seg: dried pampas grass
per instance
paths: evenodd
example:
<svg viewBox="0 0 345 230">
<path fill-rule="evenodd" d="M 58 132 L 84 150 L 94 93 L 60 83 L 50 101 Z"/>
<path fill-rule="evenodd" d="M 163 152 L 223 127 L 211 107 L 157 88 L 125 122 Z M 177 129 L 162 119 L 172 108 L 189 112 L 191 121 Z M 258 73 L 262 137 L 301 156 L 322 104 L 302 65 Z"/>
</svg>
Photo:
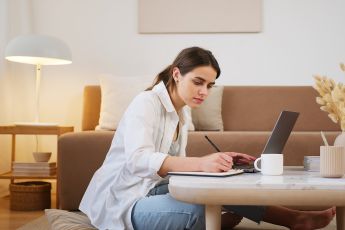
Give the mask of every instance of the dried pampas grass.
<svg viewBox="0 0 345 230">
<path fill-rule="evenodd" d="M 345 86 L 341 83 L 337 83 L 332 79 L 326 77 L 326 76 L 314 75 L 315 82 L 315 86 L 313 88 L 318 92 L 320 96 L 316 98 L 317 104 L 321 105 L 320 108 L 323 111 L 328 112 L 328 117 L 335 123 L 339 123 L 342 131 L 345 131 Z M 341 70 L 345 72 L 345 65 L 342 63 L 340 63 Z"/>
</svg>

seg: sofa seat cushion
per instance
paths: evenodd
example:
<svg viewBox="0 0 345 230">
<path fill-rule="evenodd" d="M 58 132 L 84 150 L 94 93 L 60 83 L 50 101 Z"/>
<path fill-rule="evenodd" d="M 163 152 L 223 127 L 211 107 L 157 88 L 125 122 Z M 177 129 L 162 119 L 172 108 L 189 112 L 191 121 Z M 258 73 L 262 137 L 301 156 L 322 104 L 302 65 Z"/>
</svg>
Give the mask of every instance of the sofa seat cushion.
<svg viewBox="0 0 345 230">
<path fill-rule="evenodd" d="M 217 145 L 220 150 L 225 152 L 228 151 L 244 153 L 259 157 L 271 133 L 266 131 L 234 131 L 212 132 L 199 132 L 189 132 L 188 142 L 186 152 L 188 156 L 202 156 L 216 151 L 208 142 L 205 138 L 205 134 Z M 284 166 L 302 166 L 303 162 L 304 156 L 308 155 L 310 156 L 319 155 L 321 145 L 323 145 L 322 139 L 319 132 L 292 132 L 284 149 Z M 325 133 L 329 143 L 333 143 L 339 132 L 330 131 Z"/>
</svg>

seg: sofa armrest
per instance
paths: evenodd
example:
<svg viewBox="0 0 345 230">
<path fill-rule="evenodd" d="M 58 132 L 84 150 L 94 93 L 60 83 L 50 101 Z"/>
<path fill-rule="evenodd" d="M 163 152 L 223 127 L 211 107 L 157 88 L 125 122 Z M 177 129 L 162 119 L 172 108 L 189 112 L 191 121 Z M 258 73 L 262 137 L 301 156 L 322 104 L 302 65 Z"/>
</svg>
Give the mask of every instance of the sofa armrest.
<svg viewBox="0 0 345 230">
<path fill-rule="evenodd" d="M 57 179 L 59 199 L 59 208 L 67 210 L 77 210 L 80 202 L 85 191 L 94 173 L 102 164 L 109 149 L 114 133 L 113 131 L 82 131 L 84 132 L 67 133 L 59 137 L 58 142 L 58 157 L 57 161 L 58 165 L 58 175 Z"/>
</svg>

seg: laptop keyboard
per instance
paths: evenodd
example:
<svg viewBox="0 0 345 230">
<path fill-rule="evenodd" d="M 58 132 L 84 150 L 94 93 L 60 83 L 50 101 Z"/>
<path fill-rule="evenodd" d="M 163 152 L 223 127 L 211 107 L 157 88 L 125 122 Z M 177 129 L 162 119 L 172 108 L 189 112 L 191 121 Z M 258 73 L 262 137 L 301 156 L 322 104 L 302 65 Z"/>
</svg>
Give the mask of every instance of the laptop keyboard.
<svg viewBox="0 0 345 230">
<path fill-rule="evenodd" d="M 235 165 L 234 164 L 233 169 L 241 169 L 246 173 L 253 173 L 260 172 L 253 167 L 255 166 L 251 164 L 249 165 Z"/>
</svg>

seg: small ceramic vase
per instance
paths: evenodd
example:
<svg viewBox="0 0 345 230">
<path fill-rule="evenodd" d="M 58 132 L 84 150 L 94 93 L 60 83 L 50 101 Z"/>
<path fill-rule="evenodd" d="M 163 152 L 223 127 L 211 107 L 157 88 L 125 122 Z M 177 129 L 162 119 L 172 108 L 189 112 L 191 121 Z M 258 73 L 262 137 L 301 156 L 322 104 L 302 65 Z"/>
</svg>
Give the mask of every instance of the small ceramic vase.
<svg viewBox="0 0 345 230">
<path fill-rule="evenodd" d="M 334 142 L 334 146 L 345 146 L 345 132 L 343 131 L 342 133 L 337 136 Z"/>
</svg>

